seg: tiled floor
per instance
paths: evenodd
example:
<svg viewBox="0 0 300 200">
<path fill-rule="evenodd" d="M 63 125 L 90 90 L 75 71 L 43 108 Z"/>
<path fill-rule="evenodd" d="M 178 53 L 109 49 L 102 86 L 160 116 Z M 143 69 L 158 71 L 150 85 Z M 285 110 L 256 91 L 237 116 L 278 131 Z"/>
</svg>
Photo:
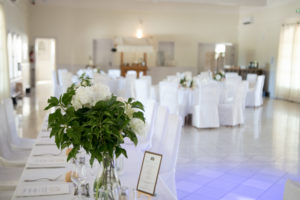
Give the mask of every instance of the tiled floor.
<svg viewBox="0 0 300 200">
<path fill-rule="evenodd" d="M 283 194 L 285 181 L 289 178 L 300 181 L 300 148 L 299 144 L 300 126 L 300 104 L 276 100 L 265 100 L 264 107 L 253 109 L 246 109 L 246 120 L 244 126 L 234 127 L 222 127 L 218 129 L 197 129 L 190 126 L 184 126 L 179 151 L 176 180 L 178 195 L 178 199 L 191 200 L 250 200 L 254 199 L 263 200 L 283 200 Z M 17 112 L 20 117 L 20 134 L 26 137 L 35 137 L 37 134 L 46 113 L 42 110 L 46 105 L 46 100 L 51 93 L 51 86 L 45 83 L 38 85 L 37 90 L 28 97 L 24 98 L 17 108 Z"/>
<path fill-rule="evenodd" d="M 300 181 L 299 143 L 300 127 L 300 105 L 288 102 L 275 100 L 265 100 L 264 107 L 253 109 L 246 109 L 246 120 L 245 125 L 237 127 L 224 127 L 217 129 L 204 129 L 200 130 L 189 126 L 184 127 L 179 153 L 177 169 L 177 176 L 176 180 L 177 184 L 178 198 L 186 200 L 198 199 L 209 200 L 250 200 L 254 199 L 263 200 L 282 200 L 283 196 L 285 180 L 291 179 Z"/>
</svg>

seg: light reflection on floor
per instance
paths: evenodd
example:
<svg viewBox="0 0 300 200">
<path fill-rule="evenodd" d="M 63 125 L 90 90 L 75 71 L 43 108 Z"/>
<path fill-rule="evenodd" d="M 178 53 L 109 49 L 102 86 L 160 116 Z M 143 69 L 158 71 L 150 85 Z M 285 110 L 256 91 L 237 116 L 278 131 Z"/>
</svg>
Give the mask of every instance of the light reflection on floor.
<svg viewBox="0 0 300 200">
<path fill-rule="evenodd" d="M 231 128 L 229 127 L 224 127 L 217 129 L 209 129 L 201 130 L 188 126 L 184 127 L 179 154 L 177 169 L 177 176 L 176 180 L 177 184 L 178 198 L 186 200 L 196 199 L 211 200 L 248 200 L 252 199 L 267 200 L 283 200 L 283 194 L 285 181 L 289 178 L 295 180 L 300 181 L 299 145 L 300 123 L 300 105 L 288 102 L 275 100 L 266 100 L 264 107 L 253 109 L 246 109 L 246 122 L 243 126 Z"/>
<path fill-rule="evenodd" d="M 185 126 L 183 130 L 179 152 L 178 159 L 176 179 L 178 194 L 178 199 L 191 200 L 191 199 L 216 200 L 250 200 L 254 199 L 263 200 L 282 200 L 285 181 L 289 178 L 300 181 L 299 143 L 300 125 L 300 105 L 298 104 L 276 100 L 265 100 L 264 107 L 253 109 L 246 109 L 246 121 L 243 126 L 233 127 L 224 127 L 217 129 L 197 129 L 190 126 Z M 34 92 L 29 97 L 25 97 L 19 104 L 17 108 L 20 135 L 33 138 L 37 135 L 46 113 L 43 109 L 46 105 L 46 100 L 51 94 L 51 85 L 47 84 L 40 84 Z"/>
</svg>

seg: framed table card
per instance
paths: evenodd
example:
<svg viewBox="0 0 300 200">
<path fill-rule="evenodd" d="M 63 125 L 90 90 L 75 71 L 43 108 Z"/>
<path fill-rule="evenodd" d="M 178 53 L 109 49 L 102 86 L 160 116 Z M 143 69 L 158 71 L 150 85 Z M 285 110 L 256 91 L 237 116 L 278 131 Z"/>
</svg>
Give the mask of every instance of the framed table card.
<svg viewBox="0 0 300 200">
<path fill-rule="evenodd" d="M 161 154 L 153 153 L 154 152 L 145 151 L 143 160 L 141 168 L 137 186 L 137 191 L 153 196 L 154 196 L 158 177 L 162 159 L 162 155 Z"/>
</svg>

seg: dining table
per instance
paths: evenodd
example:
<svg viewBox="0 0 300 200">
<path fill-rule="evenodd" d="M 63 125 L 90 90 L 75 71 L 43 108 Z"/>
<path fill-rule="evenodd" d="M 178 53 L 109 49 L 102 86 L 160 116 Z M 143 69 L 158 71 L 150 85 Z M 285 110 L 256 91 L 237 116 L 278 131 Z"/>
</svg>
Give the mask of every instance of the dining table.
<svg viewBox="0 0 300 200">
<path fill-rule="evenodd" d="M 27 161 L 20 179 L 18 183 L 12 199 L 15 200 L 55 200 L 78 199 L 77 195 L 74 195 L 75 187 L 72 182 L 66 182 L 65 177 L 68 172 L 72 169 L 72 162 L 67 162 L 66 150 L 61 150 L 57 148 L 54 138 L 50 138 L 50 132 L 47 128 L 48 126 L 47 117 L 44 121 L 42 128 L 36 140 L 36 142 Z M 117 171 L 118 176 L 120 180 L 121 187 L 126 189 L 132 194 L 128 196 L 128 200 L 148 199 L 148 197 L 142 193 L 137 192 L 136 189 L 143 159 L 144 153 L 144 149 L 129 143 L 123 145 L 127 152 L 128 158 L 121 158 L 121 169 Z M 158 177 L 155 193 L 150 199 L 165 200 L 177 200 L 176 194 L 172 193 L 168 186 L 160 176 Z M 89 166 L 88 168 L 90 172 L 87 179 L 89 184 L 90 192 L 90 197 L 85 197 L 82 199 L 94 199 L 92 190 L 94 181 L 97 175 L 97 168 Z"/>
</svg>

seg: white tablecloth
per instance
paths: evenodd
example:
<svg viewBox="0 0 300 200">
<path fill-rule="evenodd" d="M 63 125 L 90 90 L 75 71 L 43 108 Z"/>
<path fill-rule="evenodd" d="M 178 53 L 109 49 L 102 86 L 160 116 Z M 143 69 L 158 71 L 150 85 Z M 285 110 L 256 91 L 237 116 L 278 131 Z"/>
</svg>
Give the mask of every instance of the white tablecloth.
<svg viewBox="0 0 300 200">
<path fill-rule="evenodd" d="M 52 184 L 59 183 L 64 183 L 65 173 L 70 170 L 70 166 L 66 163 L 64 168 L 47 168 L 29 169 L 29 163 L 27 162 L 26 166 L 20 179 L 17 187 L 16 191 L 21 187 L 27 184 L 37 184 L 42 183 Z M 125 186 L 132 190 L 132 189 L 136 188 L 138 178 L 143 158 L 143 152 L 133 145 L 125 145 L 127 150 L 128 159 L 123 159 L 124 168 L 119 176 L 122 186 Z M 60 152 L 55 145 L 38 145 L 38 144 L 42 137 L 46 137 L 44 132 L 40 134 L 28 160 L 32 159 L 34 157 L 38 154 L 43 154 L 47 153 L 52 154 L 59 154 Z M 168 200 L 177 199 L 172 193 L 164 182 L 160 177 L 157 183 L 156 190 L 157 196 L 152 199 Z M 70 188 L 70 193 L 62 195 L 43 196 L 33 197 L 17 197 L 15 193 L 12 199 L 15 200 L 23 199 L 38 200 L 51 200 L 49 199 L 61 200 L 72 199 L 73 195 L 73 183 L 68 183 Z M 42 180 L 34 182 L 24 182 L 24 180 L 31 179 L 35 179 L 43 177 L 52 178 L 58 177 L 59 175 L 63 175 L 55 182 L 51 182 L 46 180 Z M 64 157 L 65 153 L 64 152 L 58 156 Z M 44 155 L 48 157 L 52 155 Z M 90 187 L 94 187 L 91 184 Z"/>
</svg>

